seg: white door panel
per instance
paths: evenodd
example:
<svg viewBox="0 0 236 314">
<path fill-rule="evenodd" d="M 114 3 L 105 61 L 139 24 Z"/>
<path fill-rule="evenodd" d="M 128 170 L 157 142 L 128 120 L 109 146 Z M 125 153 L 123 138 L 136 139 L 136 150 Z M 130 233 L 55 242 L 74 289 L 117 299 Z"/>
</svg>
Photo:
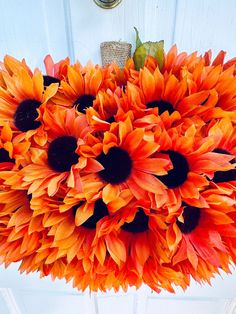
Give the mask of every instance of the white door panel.
<svg viewBox="0 0 236 314">
<path fill-rule="evenodd" d="M 236 0 L 123 0 L 121 4 L 112 10 L 105 10 L 100 8 L 91 0 L 0 0 L 0 60 L 7 54 L 13 55 L 17 58 L 24 58 L 33 67 L 43 67 L 43 57 L 50 52 L 55 61 L 69 56 L 72 62 L 77 59 L 84 64 L 90 59 L 95 63 L 101 63 L 100 56 L 100 43 L 104 41 L 115 40 L 127 41 L 135 45 L 135 33 L 133 27 L 136 26 L 140 32 L 140 36 L 143 41 L 165 39 L 166 50 L 176 43 L 180 51 L 185 50 L 189 52 L 197 50 L 202 52 L 212 47 L 214 54 L 222 49 L 227 50 L 230 57 L 236 55 L 236 20 L 235 16 L 236 8 Z M 200 286 L 193 282 L 191 286 L 185 293 L 178 289 L 175 296 L 163 291 L 160 295 L 151 292 L 147 287 L 142 287 L 137 293 L 133 288 L 127 293 L 88 294 L 82 294 L 63 281 L 52 282 L 49 278 L 39 279 L 38 274 L 20 275 L 17 270 L 17 265 L 11 265 L 6 271 L 2 265 L 0 272 L 0 314 L 59 314 L 63 313 L 74 314 L 104 314 L 108 313 L 137 314 L 190 314 L 231 314 L 236 313 L 236 271 L 231 275 L 219 277 L 212 281 L 212 286 Z"/>
</svg>

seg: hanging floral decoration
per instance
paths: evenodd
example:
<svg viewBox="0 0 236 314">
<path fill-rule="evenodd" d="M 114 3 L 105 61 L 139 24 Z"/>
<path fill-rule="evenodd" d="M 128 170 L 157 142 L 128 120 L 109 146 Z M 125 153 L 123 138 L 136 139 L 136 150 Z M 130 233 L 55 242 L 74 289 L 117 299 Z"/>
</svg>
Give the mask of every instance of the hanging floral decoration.
<svg viewBox="0 0 236 314">
<path fill-rule="evenodd" d="M 175 45 L 165 54 L 162 43 L 141 43 L 137 32 L 137 47 L 133 59 L 128 60 L 123 70 L 113 63 L 105 67 L 89 63 L 84 67 L 78 62 L 71 64 L 68 58 L 55 64 L 49 55 L 45 59 L 46 74 L 37 69 L 33 72 L 25 62 L 6 55 L 0 67 L 0 261 L 7 266 L 14 262 L 20 262 L 19 271 L 27 273 L 37 271 L 43 276 L 72 280 L 74 286 L 84 291 L 88 286 L 92 291 L 136 287 L 144 283 L 156 291 L 167 290 L 174 293 L 174 287 L 179 286 L 185 289 L 189 286 L 191 278 L 200 283 L 208 282 L 222 270 L 229 274 L 236 258 L 236 58 L 225 63 L 225 52 L 221 51 L 213 61 L 210 50 L 203 55 L 182 53 L 178 54 Z"/>
</svg>

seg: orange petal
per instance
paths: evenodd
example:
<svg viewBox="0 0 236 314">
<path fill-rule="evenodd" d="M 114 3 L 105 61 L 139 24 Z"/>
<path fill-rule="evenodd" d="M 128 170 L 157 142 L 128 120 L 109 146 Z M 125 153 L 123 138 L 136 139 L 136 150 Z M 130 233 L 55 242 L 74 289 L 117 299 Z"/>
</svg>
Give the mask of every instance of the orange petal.
<svg viewBox="0 0 236 314">
<path fill-rule="evenodd" d="M 89 93 L 93 94 L 91 95 L 95 95 L 97 94 L 100 87 L 102 83 L 102 71 L 99 69 L 94 72 L 94 73 L 91 77 L 89 83 Z"/>
<path fill-rule="evenodd" d="M 114 260 L 119 266 L 121 262 L 125 262 L 126 260 L 126 249 L 124 243 L 115 236 L 115 235 L 111 233 L 105 237 L 105 240 L 108 252 L 109 252 L 113 260 Z"/>
<path fill-rule="evenodd" d="M 107 184 L 104 188 L 102 192 L 102 196 L 103 200 L 106 204 L 110 202 L 115 200 L 118 196 L 120 191 L 119 185 L 115 185 Z"/>
<path fill-rule="evenodd" d="M 178 244 L 181 240 L 182 238 L 182 234 L 176 224 L 175 222 L 172 226 L 167 229 L 166 238 L 168 246 L 171 249 L 169 250 L 173 250 Z"/>
<path fill-rule="evenodd" d="M 144 136 L 144 130 L 139 128 L 136 129 L 128 134 L 122 146 L 122 147 L 128 151 L 132 151 L 131 152 L 137 148 L 141 142 Z"/>
<path fill-rule="evenodd" d="M 33 87 L 35 98 L 40 101 L 41 101 L 44 89 L 43 78 L 43 77 L 40 71 L 36 69 L 34 74 L 33 77 Z"/>
<path fill-rule="evenodd" d="M 62 181 L 66 178 L 67 174 L 65 173 L 63 173 L 59 175 L 54 177 L 55 178 L 50 179 L 49 183 L 48 184 L 48 195 L 51 196 L 55 195 L 55 194 L 58 190 Z"/>
<path fill-rule="evenodd" d="M 155 81 L 154 77 L 147 68 L 142 69 L 144 70 L 140 70 L 140 84 L 145 97 L 146 102 L 151 102 L 149 101 L 153 100 L 154 95 L 155 91 Z"/>
<path fill-rule="evenodd" d="M 134 245 L 135 253 L 137 260 L 140 264 L 142 267 L 150 256 L 150 247 L 148 241 L 146 232 L 143 234 L 138 236 L 135 241 Z"/>
<path fill-rule="evenodd" d="M 89 218 L 93 215 L 94 209 L 94 204 L 85 203 L 85 204 L 79 207 L 76 212 L 75 223 L 76 226 L 80 226 L 81 225 Z"/>
<path fill-rule="evenodd" d="M 75 224 L 73 219 L 66 219 L 62 221 L 57 228 L 55 235 L 55 240 L 60 240 L 65 239 L 71 235 L 74 231 L 75 227 Z"/>
<path fill-rule="evenodd" d="M 190 234 L 189 237 L 191 239 L 191 243 L 192 243 L 196 251 L 201 257 L 204 260 L 208 261 L 213 265 L 217 267 L 219 267 L 220 263 L 220 261 L 219 257 L 216 252 L 212 247 L 212 246 L 209 242 L 204 239 L 200 239 L 194 232 Z"/>
<path fill-rule="evenodd" d="M 98 242 L 97 246 L 96 244 L 96 249 L 95 254 L 100 264 L 103 265 L 106 257 L 106 246 L 103 240 L 101 238 Z"/>
<path fill-rule="evenodd" d="M 196 271 L 198 264 L 198 258 L 196 253 L 193 247 L 187 237 L 185 237 L 185 239 L 187 246 L 187 255 L 188 259 Z"/>
<path fill-rule="evenodd" d="M 186 181 L 180 186 L 179 185 L 179 190 L 182 197 L 183 198 L 199 198 L 199 191 L 197 187 L 192 183 L 192 182 Z"/>
<path fill-rule="evenodd" d="M 68 77 L 68 78 L 70 85 L 73 89 L 78 95 L 79 96 L 84 94 L 84 81 L 82 76 L 81 73 L 76 71 L 73 67 L 69 66 L 67 71 Z"/>
<path fill-rule="evenodd" d="M 171 165 L 170 160 L 158 158 L 145 158 L 147 159 L 134 161 L 134 168 L 138 170 L 153 174 L 158 175 L 163 175 L 167 174 L 167 167 Z"/>
<path fill-rule="evenodd" d="M 147 191 L 152 192 L 158 194 L 163 194 L 165 187 L 159 180 L 152 175 L 139 171 L 135 171 L 132 175 L 133 180 L 136 182 L 139 187 Z"/>
<path fill-rule="evenodd" d="M 131 132 L 132 132 L 132 124 L 130 118 L 127 118 L 124 122 L 120 122 L 119 127 L 119 133 L 120 145 L 122 144 L 127 135 Z"/>
<path fill-rule="evenodd" d="M 157 143 L 151 142 L 145 142 L 147 143 L 142 143 L 142 144 L 138 149 L 133 152 L 131 152 L 131 157 L 132 155 L 133 159 L 145 159 L 151 155 L 155 152 L 157 151 L 157 149 L 161 146 Z"/>
</svg>

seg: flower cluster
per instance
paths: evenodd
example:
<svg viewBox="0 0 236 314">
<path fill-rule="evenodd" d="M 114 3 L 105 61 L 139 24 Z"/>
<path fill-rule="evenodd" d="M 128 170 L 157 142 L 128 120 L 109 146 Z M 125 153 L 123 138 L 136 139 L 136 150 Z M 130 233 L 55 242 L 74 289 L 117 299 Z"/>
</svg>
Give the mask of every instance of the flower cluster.
<svg viewBox="0 0 236 314">
<path fill-rule="evenodd" d="M 236 59 L 224 62 L 225 53 L 221 51 L 213 61 L 210 51 L 203 55 L 178 53 L 175 46 L 165 55 L 162 68 L 154 57 L 148 56 L 143 67 L 137 71 L 133 59 L 128 60 L 123 70 L 114 63 L 104 68 L 90 63 L 83 67 L 79 62 L 72 64 L 68 58 L 55 64 L 50 56 L 45 57 L 46 74 L 36 69 L 33 73 L 25 62 L 6 56 L 0 66 L 0 262 L 7 266 L 11 263 L 20 261 L 20 272 L 38 272 L 43 276 L 73 280 L 73 285 L 82 290 L 89 287 L 92 291 L 136 287 L 144 283 L 156 291 L 164 289 L 174 293 L 174 286 L 188 287 L 191 278 L 199 282 L 209 282 L 221 269 L 229 274 L 231 265 L 236 261 Z"/>
</svg>

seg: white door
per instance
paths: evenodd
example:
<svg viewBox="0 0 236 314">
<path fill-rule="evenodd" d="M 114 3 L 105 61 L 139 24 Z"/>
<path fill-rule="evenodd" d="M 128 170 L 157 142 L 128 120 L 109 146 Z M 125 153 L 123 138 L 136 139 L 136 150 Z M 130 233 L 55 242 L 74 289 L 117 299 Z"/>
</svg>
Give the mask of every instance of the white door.
<svg viewBox="0 0 236 314">
<path fill-rule="evenodd" d="M 211 48 L 214 54 L 222 49 L 228 51 L 228 57 L 236 56 L 236 4 L 235 0 L 122 0 L 121 4 L 112 10 L 105 10 L 97 6 L 93 0 L 0 0 L 0 60 L 6 53 L 20 59 L 24 57 L 30 66 L 43 68 L 43 59 L 46 54 L 50 53 L 55 61 L 69 56 L 73 63 L 77 58 L 84 65 L 89 59 L 96 63 L 101 63 L 100 56 L 100 43 L 109 40 L 123 40 L 135 44 L 134 25 L 138 28 L 143 41 L 164 39 L 166 50 L 176 43 L 180 51 L 191 52 L 197 50 L 203 52 Z M 118 314 L 147 314 L 156 313 L 163 314 L 182 313 L 205 314 L 236 313 L 236 274 L 233 270 L 231 275 L 222 275 L 212 281 L 212 286 L 201 287 L 193 282 L 190 288 L 185 293 L 179 290 L 173 295 L 167 293 L 155 294 L 145 286 L 136 292 L 132 289 L 127 293 L 88 294 L 82 294 L 63 281 L 52 282 L 50 278 L 39 279 L 37 274 L 21 275 L 17 272 L 17 265 L 12 265 L 6 270 L 0 267 L 0 314 L 60 314 L 64 313 L 77 314 L 104 314 L 109 313 Z"/>
</svg>

